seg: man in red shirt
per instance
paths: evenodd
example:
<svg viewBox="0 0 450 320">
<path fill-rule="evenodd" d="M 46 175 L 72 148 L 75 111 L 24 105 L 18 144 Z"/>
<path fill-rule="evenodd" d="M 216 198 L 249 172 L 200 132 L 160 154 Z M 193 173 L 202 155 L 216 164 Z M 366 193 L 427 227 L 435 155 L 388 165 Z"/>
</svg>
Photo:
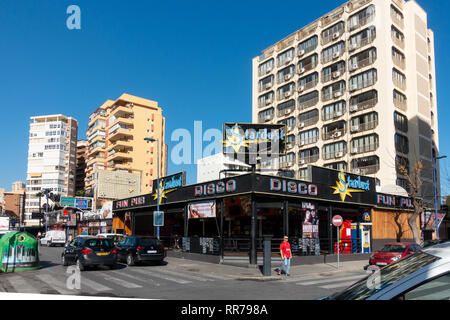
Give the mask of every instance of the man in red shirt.
<svg viewBox="0 0 450 320">
<path fill-rule="evenodd" d="M 286 270 L 286 272 L 285 270 L 287 276 L 290 276 L 290 269 L 291 251 L 291 247 L 288 241 L 288 236 L 284 236 L 284 241 L 281 243 L 280 248 L 280 252 L 283 263 L 278 272 L 278 275 L 281 275 L 281 272 L 285 266 Z"/>
</svg>

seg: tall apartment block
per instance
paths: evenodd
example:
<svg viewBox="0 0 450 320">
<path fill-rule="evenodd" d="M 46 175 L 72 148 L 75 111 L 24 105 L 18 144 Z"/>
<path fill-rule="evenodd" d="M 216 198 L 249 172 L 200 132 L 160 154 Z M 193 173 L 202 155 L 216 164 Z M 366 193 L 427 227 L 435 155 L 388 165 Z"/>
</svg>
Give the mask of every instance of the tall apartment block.
<svg viewBox="0 0 450 320">
<path fill-rule="evenodd" d="M 75 195 L 84 194 L 85 189 L 86 167 L 86 162 L 87 148 L 88 144 L 87 140 L 79 140 L 77 141 L 76 164 L 75 187 Z"/>
<path fill-rule="evenodd" d="M 356 0 L 348 2 L 263 51 L 261 55 L 253 59 L 253 76 L 252 119 L 254 123 L 285 123 L 288 130 L 288 152 L 276 161 L 261 163 L 262 167 L 280 169 L 279 174 L 304 179 L 307 175 L 309 164 L 375 177 L 380 191 L 397 185 L 408 189 L 405 177 L 399 172 L 397 164 L 405 164 L 411 171 L 417 159 L 425 164 L 421 176 L 424 182 L 423 196 L 426 201 L 432 202 L 434 192 L 433 185 L 433 156 L 439 153 L 435 73 L 434 34 L 427 26 L 427 14 L 415 1 L 391 0 Z"/>
<path fill-rule="evenodd" d="M 77 142 L 78 121 L 73 118 L 58 114 L 60 115 L 54 115 L 31 117 L 29 136 L 28 163 L 26 187 L 25 220 L 30 220 L 32 211 L 39 211 L 39 198 L 35 195 L 43 189 L 50 189 L 53 193 L 65 196 L 73 196 L 75 191 L 76 148 Z"/>
<path fill-rule="evenodd" d="M 94 112 L 91 114 L 87 130 L 88 146 L 86 177 L 86 192 L 94 195 L 96 186 L 95 173 L 101 170 L 105 170 L 131 173 L 140 175 L 141 186 L 140 190 L 141 194 L 150 193 L 152 189 L 152 182 L 157 176 L 157 160 L 159 156 L 159 175 L 163 176 L 167 174 L 167 147 L 165 143 L 165 119 L 157 102 L 123 93 L 116 101 L 108 100 Z M 143 138 L 151 138 L 158 139 L 158 142 L 147 142 Z M 159 142 L 159 155 L 157 154 L 158 146 Z"/>
</svg>

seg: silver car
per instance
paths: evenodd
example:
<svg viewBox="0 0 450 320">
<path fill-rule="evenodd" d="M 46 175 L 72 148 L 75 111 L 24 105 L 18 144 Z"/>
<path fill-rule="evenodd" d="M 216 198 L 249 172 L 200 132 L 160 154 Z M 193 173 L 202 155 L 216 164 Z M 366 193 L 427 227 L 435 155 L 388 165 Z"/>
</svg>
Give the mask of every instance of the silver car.
<svg viewBox="0 0 450 320">
<path fill-rule="evenodd" d="M 450 300 L 450 241 L 425 248 L 422 251 L 409 256 L 399 261 L 378 270 L 344 290 L 322 299 L 323 300 Z"/>
</svg>

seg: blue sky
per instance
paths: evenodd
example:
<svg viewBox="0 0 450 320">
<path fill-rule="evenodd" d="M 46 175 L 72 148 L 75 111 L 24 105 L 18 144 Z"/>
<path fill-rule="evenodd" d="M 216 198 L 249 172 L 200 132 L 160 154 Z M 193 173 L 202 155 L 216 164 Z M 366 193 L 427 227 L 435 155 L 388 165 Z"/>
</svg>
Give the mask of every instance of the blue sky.
<svg viewBox="0 0 450 320">
<path fill-rule="evenodd" d="M 166 118 L 166 140 L 170 152 L 175 143 L 170 142 L 170 135 L 176 128 L 185 128 L 193 133 L 194 121 L 202 121 L 204 130 L 211 128 L 221 129 L 224 121 L 251 122 L 251 59 L 264 49 L 340 5 L 345 1 L 325 0 L 315 2 L 286 0 L 281 3 L 262 0 L 199 1 L 77 0 L 2 0 L 0 4 L 0 51 L 1 81 L 0 89 L 4 113 L 0 120 L 0 133 L 2 148 L 0 159 L 0 186 L 9 190 L 13 181 L 26 181 L 29 116 L 61 113 L 79 120 L 79 139 L 84 138 L 89 114 L 108 99 L 117 99 L 123 92 L 158 101 Z M 450 8 L 449 1 L 419 0 L 419 4 L 428 12 L 429 26 L 435 31 L 436 46 L 437 85 L 441 154 L 450 155 L 450 134 L 445 124 L 449 116 L 450 91 L 447 87 L 446 75 L 450 73 L 450 65 L 445 51 L 450 50 L 450 20 L 447 15 Z M 67 6 L 77 4 L 81 9 L 81 30 L 68 30 L 66 26 Z M 175 165 L 169 162 L 168 173 L 186 170 L 188 184 L 196 181 L 195 165 Z M 450 160 L 445 159 L 441 161 L 443 180 L 450 175 Z M 450 191 L 442 182 L 447 195 Z"/>
</svg>

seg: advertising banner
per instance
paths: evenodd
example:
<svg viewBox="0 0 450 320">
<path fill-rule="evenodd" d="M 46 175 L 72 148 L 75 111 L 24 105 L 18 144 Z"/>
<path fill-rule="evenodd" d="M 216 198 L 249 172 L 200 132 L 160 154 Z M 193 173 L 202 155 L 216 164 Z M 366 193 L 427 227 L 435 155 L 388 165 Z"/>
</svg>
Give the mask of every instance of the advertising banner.
<svg viewBox="0 0 450 320">
<path fill-rule="evenodd" d="M 315 204 L 307 202 L 303 202 L 302 205 L 303 214 L 302 225 L 302 230 L 303 238 L 307 238 L 314 239 L 319 237 L 319 220 L 317 210 Z"/>
<path fill-rule="evenodd" d="M 208 218 L 215 218 L 216 216 L 216 202 L 214 201 L 206 201 L 204 202 L 190 203 L 188 206 L 189 219 Z"/>
</svg>

